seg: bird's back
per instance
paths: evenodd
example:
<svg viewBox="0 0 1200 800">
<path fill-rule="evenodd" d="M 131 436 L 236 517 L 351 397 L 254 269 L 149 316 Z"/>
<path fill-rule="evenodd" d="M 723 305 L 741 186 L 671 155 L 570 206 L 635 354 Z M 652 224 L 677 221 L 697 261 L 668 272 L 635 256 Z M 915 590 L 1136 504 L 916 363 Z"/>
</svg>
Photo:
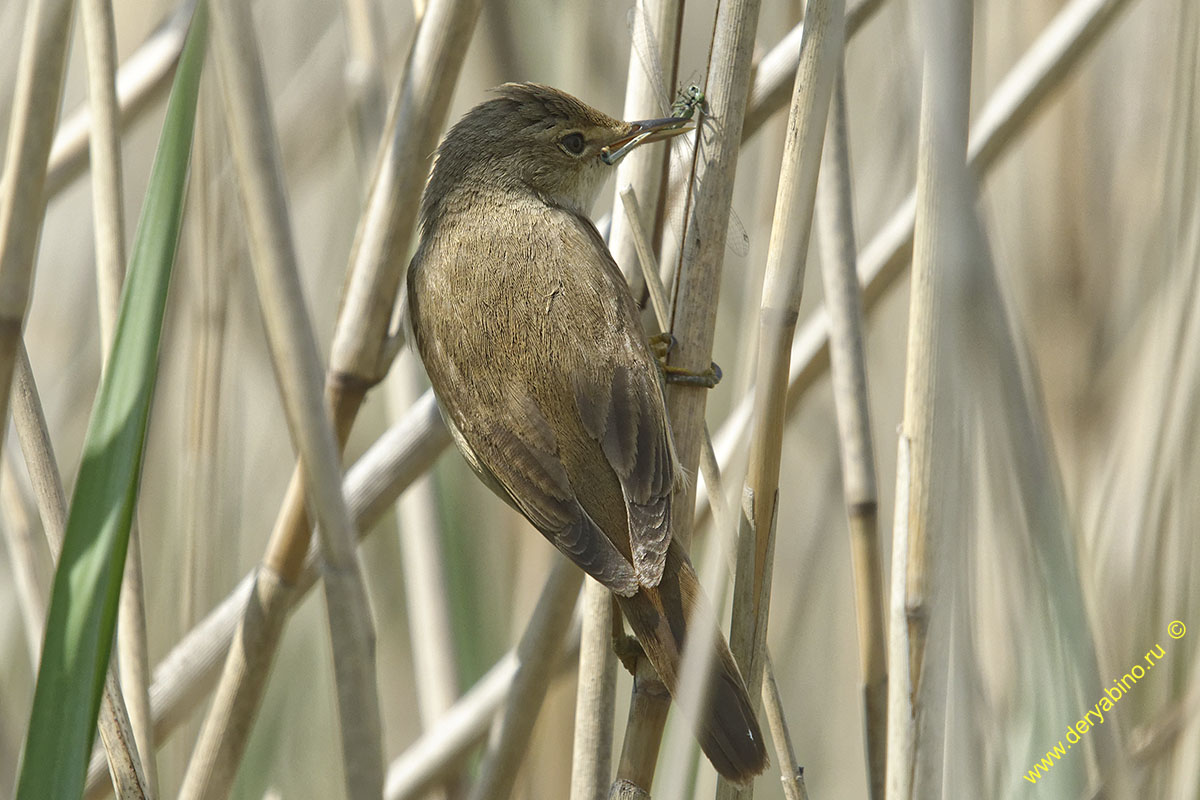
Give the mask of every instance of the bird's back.
<svg viewBox="0 0 1200 800">
<path fill-rule="evenodd" d="M 468 458 L 485 479 L 554 541 L 558 519 L 543 520 L 520 493 L 530 489 L 530 475 L 511 474 L 514 464 L 494 463 L 512 452 L 511 432 L 534 450 L 534 471 L 561 463 L 567 486 L 549 486 L 552 499 L 568 491 L 629 564 L 636 562 L 630 545 L 647 545 L 653 572 L 656 583 L 669 537 L 669 498 L 676 468 L 657 368 L 624 280 L 591 223 L 568 210 L 547 205 L 534 197 L 491 198 L 503 211 L 482 219 L 450 215 L 425 232 L 409 274 L 409 300 L 416 341 L 426 364 L 436 364 L 429 376 Z M 496 411 L 489 418 L 466 412 L 480 407 Z M 533 474 L 532 483 L 553 479 Z"/>
</svg>

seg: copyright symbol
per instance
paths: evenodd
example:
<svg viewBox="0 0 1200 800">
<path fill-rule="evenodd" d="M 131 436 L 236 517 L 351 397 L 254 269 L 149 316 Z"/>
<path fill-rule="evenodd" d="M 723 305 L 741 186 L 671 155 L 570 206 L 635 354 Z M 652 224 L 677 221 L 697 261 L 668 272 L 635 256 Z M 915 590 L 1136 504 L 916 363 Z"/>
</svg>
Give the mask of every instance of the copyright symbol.
<svg viewBox="0 0 1200 800">
<path fill-rule="evenodd" d="M 1175 620 L 1168 624 L 1167 630 L 1170 637 L 1174 639 L 1181 639 L 1186 633 L 1186 626 L 1180 620 Z"/>
</svg>

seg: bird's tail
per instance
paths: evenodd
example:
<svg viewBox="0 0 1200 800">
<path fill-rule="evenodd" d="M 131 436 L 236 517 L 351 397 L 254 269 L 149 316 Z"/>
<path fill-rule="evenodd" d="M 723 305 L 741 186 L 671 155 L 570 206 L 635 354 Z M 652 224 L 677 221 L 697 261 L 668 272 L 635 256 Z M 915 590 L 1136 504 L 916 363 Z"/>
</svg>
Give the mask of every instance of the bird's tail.
<svg viewBox="0 0 1200 800">
<path fill-rule="evenodd" d="M 676 702 L 691 721 L 701 749 L 722 776 L 741 785 L 762 772 L 768 763 L 764 740 L 743 679 L 723 636 L 717 628 L 715 616 L 686 554 L 680 546 L 671 542 L 663 576 L 657 588 L 644 587 L 632 597 L 618 597 L 619 603 L 644 651 Z M 712 658 L 706 690 L 699 697 L 681 696 L 678 690 L 688 623 L 698 630 L 704 625 L 712 627 Z"/>
</svg>

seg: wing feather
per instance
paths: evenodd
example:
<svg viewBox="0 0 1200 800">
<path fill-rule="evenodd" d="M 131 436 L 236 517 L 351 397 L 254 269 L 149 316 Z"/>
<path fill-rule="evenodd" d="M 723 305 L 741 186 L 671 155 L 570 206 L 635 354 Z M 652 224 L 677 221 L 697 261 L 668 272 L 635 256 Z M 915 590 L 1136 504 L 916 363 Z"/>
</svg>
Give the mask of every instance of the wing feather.
<svg viewBox="0 0 1200 800">
<path fill-rule="evenodd" d="M 515 508 L 528 518 L 559 550 L 603 585 L 622 596 L 630 596 L 638 590 L 639 584 L 633 568 L 581 506 L 559 457 L 553 430 L 530 397 L 523 396 L 488 415 L 486 425 L 475 425 L 474 430 L 464 431 L 462 446 L 470 447 L 476 463 L 488 471 L 481 476 Z"/>
<path fill-rule="evenodd" d="M 619 479 L 626 506 L 634 569 L 641 585 L 654 586 L 660 582 L 670 537 L 670 509 L 674 470 L 674 458 L 658 376 L 617 363 L 607 375 L 588 373 L 577 376 L 575 391 L 578 410 L 588 432 L 599 443 L 606 458 Z"/>
<path fill-rule="evenodd" d="M 599 254 L 616 301 L 612 346 L 606 348 L 607 370 L 576 375 L 575 395 L 580 416 L 588 433 L 601 444 L 605 456 L 619 478 L 626 505 L 634 568 L 641 585 L 656 586 L 661 580 L 670 539 L 671 503 L 677 460 L 674 452 L 658 368 L 639 319 L 639 312 L 617 266 L 592 223 L 580 218 L 577 226 L 585 238 L 580 244 Z"/>
</svg>

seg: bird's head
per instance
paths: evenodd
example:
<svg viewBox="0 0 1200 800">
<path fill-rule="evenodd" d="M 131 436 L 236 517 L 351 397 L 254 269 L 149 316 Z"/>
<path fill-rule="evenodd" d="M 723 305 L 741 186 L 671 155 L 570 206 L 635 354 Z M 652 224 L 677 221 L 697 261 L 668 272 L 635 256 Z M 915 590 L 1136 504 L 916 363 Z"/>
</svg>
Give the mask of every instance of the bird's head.
<svg viewBox="0 0 1200 800">
<path fill-rule="evenodd" d="M 677 117 L 631 122 L 619 121 L 552 87 L 529 83 L 506 83 L 495 90 L 498 96 L 473 108 L 450 130 L 442 142 L 426 192 L 424 217 L 439 211 L 435 207 L 444 197 L 486 189 L 532 193 L 546 202 L 587 215 L 612 167 L 635 147 L 682 133 L 694 127 L 691 118 Z"/>
</svg>

